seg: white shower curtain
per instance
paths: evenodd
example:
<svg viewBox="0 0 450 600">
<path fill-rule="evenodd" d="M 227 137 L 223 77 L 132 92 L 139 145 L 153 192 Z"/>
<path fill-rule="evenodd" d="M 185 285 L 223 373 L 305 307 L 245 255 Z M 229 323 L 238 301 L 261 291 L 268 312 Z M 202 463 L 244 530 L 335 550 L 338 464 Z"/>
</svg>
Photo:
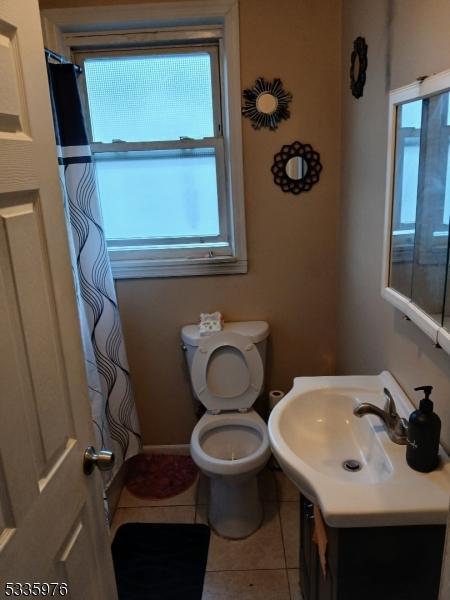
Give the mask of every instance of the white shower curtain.
<svg viewBox="0 0 450 600">
<path fill-rule="evenodd" d="M 104 234 L 91 153 L 87 138 L 77 84 L 77 78 L 74 66 L 70 64 L 48 64 L 49 78 L 61 179 L 72 257 L 72 262 L 86 366 L 93 421 L 96 437 L 96 449 L 105 448 L 114 452 L 116 459 L 113 470 L 103 474 L 106 488 L 125 460 L 138 453 L 141 448 L 141 437 L 129 374 L 128 365 L 114 286 Z"/>
</svg>

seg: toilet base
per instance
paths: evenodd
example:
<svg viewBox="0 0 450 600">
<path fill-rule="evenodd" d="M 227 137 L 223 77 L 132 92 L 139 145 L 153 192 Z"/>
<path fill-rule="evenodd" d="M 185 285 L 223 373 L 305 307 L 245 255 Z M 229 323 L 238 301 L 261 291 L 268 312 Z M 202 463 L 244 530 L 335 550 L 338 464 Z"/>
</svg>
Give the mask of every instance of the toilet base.
<svg viewBox="0 0 450 600">
<path fill-rule="evenodd" d="M 263 511 L 260 499 L 256 475 L 248 477 L 210 477 L 210 492 L 209 521 L 212 528 L 222 537 L 233 539 L 239 539 L 247 537 L 260 527 L 263 517 Z"/>
</svg>

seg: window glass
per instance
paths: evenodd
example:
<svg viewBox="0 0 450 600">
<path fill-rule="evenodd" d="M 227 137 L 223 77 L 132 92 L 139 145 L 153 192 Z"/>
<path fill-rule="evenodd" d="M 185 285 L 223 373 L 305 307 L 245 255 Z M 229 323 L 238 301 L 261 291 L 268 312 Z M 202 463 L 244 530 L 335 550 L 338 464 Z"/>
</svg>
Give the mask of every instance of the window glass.
<svg viewBox="0 0 450 600">
<path fill-rule="evenodd" d="M 116 139 L 129 142 L 178 140 L 182 137 L 199 138 L 214 136 L 213 106 L 210 55 L 206 52 L 171 54 L 152 54 L 141 56 L 124 56 L 86 59 L 84 65 L 93 141 L 109 143 Z"/>
<path fill-rule="evenodd" d="M 145 239 L 171 237 L 208 236 L 217 236 L 219 232 L 219 223 L 215 157 L 214 148 L 198 149 L 96 154 L 95 158 L 99 192 L 103 215 L 106 239 Z"/>
</svg>

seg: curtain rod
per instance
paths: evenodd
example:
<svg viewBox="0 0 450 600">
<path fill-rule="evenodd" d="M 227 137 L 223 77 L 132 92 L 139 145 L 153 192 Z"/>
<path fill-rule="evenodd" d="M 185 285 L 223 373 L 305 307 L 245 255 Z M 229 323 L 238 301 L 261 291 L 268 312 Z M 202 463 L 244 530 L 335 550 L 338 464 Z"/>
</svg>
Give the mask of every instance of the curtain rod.
<svg viewBox="0 0 450 600">
<path fill-rule="evenodd" d="M 61 55 L 52 51 L 47 48 L 44 48 L 46 57 L 47 59 L 50 58 L 55 60 L 60 63 L 65 64 L 73 64 L 77 73 L 78 74 L 82 73 L 82 68 L 78 65 L 74 63 L 71 63 L 68 59 Z"/>
</svg>

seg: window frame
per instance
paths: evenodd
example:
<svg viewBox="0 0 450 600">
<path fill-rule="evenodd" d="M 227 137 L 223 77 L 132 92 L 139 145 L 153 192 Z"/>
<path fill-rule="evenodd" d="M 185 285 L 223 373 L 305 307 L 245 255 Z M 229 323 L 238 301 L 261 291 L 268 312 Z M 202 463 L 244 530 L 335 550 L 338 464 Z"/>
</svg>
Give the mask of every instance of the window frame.
<svg viewBox="0 0 450 600">
<path fill-rule="evenodd" d="M 112 7 L 98 7 L 95 12 L 80 8 L 48 9 L 41 11 L 46 45 L 58 52 L 73 58 L 77 52 L 108 46 L 112 47 L 123 44 L 128 47 L 150 43 L 156 44 L 165 41 L 178 43 L 186 38 L 186 31 L 190 31 L 192 42 L 205 43 L 209 40 L 218 40 L 220 48 L 221 94 L 225 164 L 225 181 L 228 188 L 229 198 L 228 202 L 230 251 L 229 255 L 205 252 L 202 256 L 186 257 L 175 255 L 168 260 L 155 252 L 152 259 L 139 250 L 109 250 L 114 278 L 156 277 L 243 273 L 247 273 L 247 258 L 245 224 L 240 93 L 239 19 L 238 0 L 205 0 L 192 2 L 184 0 L 167 3 L 160 2 Z"/>
<path fill-rule="evenodd" d="M 212 46 L 209 40 L 207 44 L 181 42 L 180 45 L 160 45 L 107 48 L 97 48 L 93 50 L 74 52 L 73 56 L 76 63 L 80 65 L 85 73 L 85 61 L 91 59 L 170 54 L 192 54 L 196 52 L 208 53 L 210 57 L 213 106 L 213 120 L 214 136 L 204 138 L 131 142 L 121 141 L 105 143 L 94 140 L 92 123 L 88 100 L 86 76 L 82 73 L 79 78 L 80 87 L 90 145 L 95 163 L 102 160 L 101 155 L 113 155 L 110 159 L 129 157 L 129 153 L 143 154 L 147 152 L 162 150 L 184 150 L 214 148 L 219 225 L 219 234 L 215 236 L 182 236 L 143 238 L 107 238 L 108 249 L 116 260 L 140 257 L 150 256 L 157 258 L 181 258 L 187 254 L 192 257 L 201 257 L 207 254 L 218 256 L 232 256 L 230 237 L 228 202 L 228 194 L 225 176 L 225 159 L 221 107 L 219 60 L 219 51 L 218 44 Z M 190 32 L 186 32 L 186 37 L 190 38 Z"/>
</svg>

